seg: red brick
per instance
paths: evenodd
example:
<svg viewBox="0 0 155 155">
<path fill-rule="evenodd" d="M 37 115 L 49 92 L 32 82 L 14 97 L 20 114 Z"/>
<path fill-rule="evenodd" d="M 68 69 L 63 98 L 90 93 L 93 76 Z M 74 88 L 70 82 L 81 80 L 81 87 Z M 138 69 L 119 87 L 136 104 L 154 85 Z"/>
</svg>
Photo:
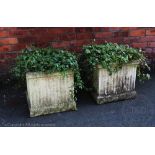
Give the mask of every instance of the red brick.
<svg viewBox="0 0 155 155">
<path fill-rule="evenodd" d="M 110 27 L 110 29 L 109 27 L 110 31 L 117 31 L 121 30 L 121 27 Z"/>
<path fill-rule="evenodd" d="M 92 32 L 92 27 L 77 27 L 76 29 L 75 27 L 75 32 L 79 33 L 83 32 L 81 33 L 88 32 Z"/>
<path fill-rule="evenodd" d="M 114 43 L 119 43 L 120 44 L 121 43 L 122 45 L 123 41 L 123 37 L 117 37 L 119 38 L 115 38 L 111 41 Z"/>
<path fill-rule="evenodd" d="M 37 29 L 37 27 L 17 27 L 16 29 L 22 30 L 26 30 Z M 11 27 L 11 29 L 12 29 L 12 28 Z"/>
<path fill-rule="evenodd" d="M 0 60 L 4 59 L 4 55 L 5 56 L 1 51 L 0 56 Z"/>
<path fill-rule="evenodd" d="M 132 46 L 135 48 L 143 48 L 147 47 L 147 43 L 132 43 Z"/>
<path fill-rule="evenodd" d="M 36 38 L 31 38 L 35 41 L 33 42 L 45 42 L 58 41 L 60 40 L 58 35 L 56 34 L 52 34 L 54 35 L 39 35 L 34 37 Z"/>
<path fill-rule="evenodd" d="M 0 45 L 14 44 L 17 44 L 18 42 L 17 38 L 2 38 L 4 39 L 0 39 Z"/>
<path fill-rule="evenodd" d="M 128 35 L 128 31 L 123 31 L 125 32 L 114 32 L 114 37 L 127 37 Z"/>
<path fill-rule="evenodd" d="M 121 32 L 121 37 L 128 37 L 129 33 L 128 31 L 123 31 L 125 32 Z"/>
<path fill-rule="evenodd" d="M 19 51 L 26 48 L 26 44 L 15 44 L 17 45 L 12 45 L 11 47 L 11 51 Z"/>
<path fill-rule="evenodd" d="M 0 27 L 1 32 L 3 30 L 5 30 L 5 27 Z"/>
<path fill-rule="evenodd" d="M 121 33 L 119 32 L 114 32 L 114 37 L 117 37 L 121 35 Z"/>
<path fill-rule="evenodd" d="M 37 47 L 41 47 L 42 48 L 50 46 L 50 43 L 48 42 L 36 42 L 35 45 Z"/>
<path fill-rule="evenodd" d="M 15 37 L 28 36 L 30 35 L 30 32 L 27 30 L 11 30 L 10 32 L 9 30 L 9 35 Z"/>
<path fill-rule="evenodd" d="M 0 31 L 0 37 L 8 37 L 8 32 L 6 31 Z"/>
<path fill-rule="evenodd" d="M 90 44 L 91 42 L 91 40 L 73 40 L 75 41 L 71 41 L 70 44 L 72 47 L 82 47 L 84 45 Z"/>
<path fill-rule="evenodd" d="M 76 37 L 78 40 L 83 39 L 93 39 L 93 34 L 91 33 L 77 33 L 77 36 Z"/>
<path fill-rule="evenodd" d="M 110 31 L 110 27 L 103 27 L 101 28 L 103 32 L 109 32 Z"/>
<path fill-rule="evenodd" d="M 7 53 L 3 54 L 5 53 L 0 54 L 0 58 L 3 59 L 15 59 L 16 58 L 18 54 L 17 53 L 13 53 L 9 52 L 11 53 Z"/>
<path fill-rule="evenodd" d="M 2 45 L 4 46 L 0 46 L 0 52 L 5 52 L 10 51 L 11 48 L 10 45 Z"/>
<path fill-rule="evenodd" d="M 128 31 L 129 29 L 129 27 L 122 27 L 121 30 L 124 31 Z"/>
<path fill-rule="evenodd" d="M 16 27 L 0 27 L 0 30 L 10 31 L 11 30 L 16 30 L 18 28 Z"/>
<path fill-rule="evenodd" d="M 36 28 L 38 29 L 33 29 L 28 31 L 26 29 L 25 32 L 27 31 L 28 34 L 29 33 L 32 35 L 48 35 L 48 29 L 46 28 Z"/>
<path fill-rule="evenodd" d="M 31 35 L 23 37 L 22 42 L 26 42 L 24 43 L 32 41 L 33 42 L 45 42 L 58 41 L 59 39 L 58 34 L 53 34 L 49 33 L 46 31 L 42 29 L 41 28 L 41 32 L 40 30 L 35 31 L 31 31 Z"/>
<path fill-rule="evenodd" d="M 146 30 L 146 35 L 155 35 L 155 29 L 149 29 L 151 30 Z"/>
<path fill-rule="evenodd" d="M 130 30 L 135 30 L 139 28 L 136 27 L 129 27 Z"/>
<path fill-rule="evenodd" d="M 130 44 L 131 41 L 130 41 L 129 37 L 124 37 L 123 39 L 123 43 L 128 44 Z"/>
<path fill-rule="evenodd" d="M 123 40 L 124 43 L 129 43 L 127 44 L 135 42 L 139 42 L 139 37 L 124 37 Z"/>
<path fill-rule="evenodd" d="M 123 42 L 123 38 L 122 37 L 119 37 L 115 38 L 109 38 L 105 39 L 107 43 L 108 42 L 117 43 L 122 43 Z"/>
<path fill-rule="evenodd" d="M 102 27 L 94 27 L 91 29 L 95 32 L 99 32 L 102 31 Z"/>
<path fill-rule="evenodd" d="M 60 35 L 60 40 L 63 40 L 61 41 L 66 40 L 75 40 L 76 38 L 76 34 L 74 33 L 70 33 L 72 34 L 64 34 Z"/>
<path fill-rule="evenodd" d="M 155 47 L 155 42 L 148 42 L 148 47 Z"/>
<path fill-rule="evenodd" d="M 130 31 L 129 36 L 144 36 L 145 34 L 145 30 L 143 29 L 137 29 L 139 30 L 134 30 Z"/>
<path fill-rule="evenodd" d="M 155 41 L 155 36 L 143 36 L 145 37 L 140 37 L 138 40 L 138 42 L 148 42 Z"/>
<path fill-rule="evenodd" d="M 75 32 L 74 28 L 70 27 L 65 27 L 67 28 L 61 27 L 59 28 L 49 28 L 48 31 L 49 34 L 60 34 L 67 33 L 71 33 Z"/>
<path fill-rule="evenodd" d="M 55 48 L 65 48 L 70 46 L 70 42 L 68 41 L 62 41 L 58 42 L 52 42 L 52 46 Z"/>
<path fill-rule="evenodd" d="M 71 27 L 59 27 L 51 28 L 29 27 L 21 28 L 7 27 L 5 28 L 0 28 L 0 50 L 1 54 L 0 57 L 0 61 L 4 64 L 6 64 L 6 59 L 11 60 L 13 60 L 15 56 L 13 53 L 12 54 L 5 54 L 6 52 L 19 51 L 27 46 L 33 44 L 40 47 L 47 47 L 47 46 L 52 44 L 54 47 L 59 48 L 64 48 L 69 49 L 76 52 L 80 52 L 82 48 L 83 44 L 84 45 L 92 44 L 94 38 L 96 39 L 96 43 L 99 44 L 106 42 L 104 41 L 122 44 L 126 44 L 126 43 L 133 46 L 134 47 L 139 48 L 143 48 L 150 59 L 154 56 L 153 53 L 155 53 L 155 28 L 149 28 L 141 27 L 143 28 L 133 27 L 79 27 L 75 28 Z M 4 53 L 3 57 L 2 53 Z"/>
<path fill-rule="evenodd" d="M 96 39 L 95 42 L 97 44 L 104 44 L 106 41 L 106 39 Z M 111 42 L 111 41 L 110 40 L 110 42 Z"/>
<path fill-rule="evenodd" d="M 95 38 L 101 38 L 112 37 L 113 33 L 111 32 L 99 32 L 95 34 Z"/>
<path fill-rule="evenodd" d="M 118 37 L 116 38 L 108 38 L 100 39 L 96 39 L 96 43 L 99 44 L 104 44 L 106 42 L 118 43 L 122 43 L 123 42 L 123 38 L 122 37 Z"/>
<path fill-rule="evenodd" d="M 18 42 L 21 43 L 29 43 L 27 44 L 32 43 L 33 43 L 37 41 L 37 38 L 33 36 L 26 37 L 28 36 L 24 37 L 25 36 L 18 38 Z"/>
</svg>

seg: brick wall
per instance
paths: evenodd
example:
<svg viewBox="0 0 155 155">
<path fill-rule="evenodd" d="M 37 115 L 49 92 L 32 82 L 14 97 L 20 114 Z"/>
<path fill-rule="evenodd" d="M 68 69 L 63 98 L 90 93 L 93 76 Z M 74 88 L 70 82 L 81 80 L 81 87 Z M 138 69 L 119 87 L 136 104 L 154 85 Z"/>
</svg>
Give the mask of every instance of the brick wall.
<svg viewBox="0 0 155 155">
<path fill-rule="evenodd" d="M 0 74 L 5 73 L 14 62 L 14 58 L 18 55 L 20 50 L 32 44 L 41 47 L 52 46 L 56 48 L 61 48 L 68 49 L 73 51 L 80 52 L 83 45 L 92 43 L 95 38 L 96 43 L 102 43 L 106 41 L 110 42 L 123 43 L 128 44 L 136 48 L 141 48 L 145 50 L 145 52 L 149 59 L 155 58 L 155 28 L 149 28 L 127 27 L 87 27 L 75 28 L 77 27 L 63 28 L 10 28 L 6 28 L 0 27 Z"/>
</svg>

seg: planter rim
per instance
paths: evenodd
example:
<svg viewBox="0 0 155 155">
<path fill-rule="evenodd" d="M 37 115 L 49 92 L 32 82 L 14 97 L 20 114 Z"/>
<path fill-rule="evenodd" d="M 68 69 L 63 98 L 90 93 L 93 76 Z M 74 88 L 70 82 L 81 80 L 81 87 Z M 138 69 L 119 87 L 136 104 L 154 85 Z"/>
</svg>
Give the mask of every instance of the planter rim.
<svg viewBox="0 0 155 155">
<path fill-rule="evenodd" d="M 63 73 L 61 72 L 54 72 L 50 73 L 38 72 L 28 72 L 26 73 L 26 77 L 27 79 L 36 78 L 44 78 L 45 76 L 48 77 L 58 76 L 62 76 Z M 66 70 L 66 75 L 73 75 L 74 74 L 73 71 L 69 70 L 67 72 Z"/>
<path fill-rule="evenodd" d="M 136 67 L 139 63 L 139 61 L 135 61 L 128 63 L 123 65 L 123 66 L 130 65 L 136 65 Z M 97 65 L 97 68 L 103 68 L 102 65 Z M 114 66 L 116 63 L 113 64 L 113 65 Z"/>
</svg>

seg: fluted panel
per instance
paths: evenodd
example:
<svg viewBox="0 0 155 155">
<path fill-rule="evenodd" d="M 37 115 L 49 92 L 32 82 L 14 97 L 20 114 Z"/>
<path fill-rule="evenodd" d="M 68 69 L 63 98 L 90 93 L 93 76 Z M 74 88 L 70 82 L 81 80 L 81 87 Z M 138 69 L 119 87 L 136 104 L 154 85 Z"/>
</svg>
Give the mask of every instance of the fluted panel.
<svg viewBox="0 0 155 155">
<path fill-rule="evenodd" d="M 109 73 L 106 69 L 104 69 L 100 66 L 98 66 L 98 68 L 94 73 L 94 75 L 93 86 L 96 92 L 95 93 L 97 96 L 97 98 L 101 98 L 108 97 L 108 102 L 115 100 L 119 100 L 119 94 L 126 96 L 127 93 L 132 92 L 135 90 L 136 72 L 137 67 L 137 63 L 130 63 L 132 64 L 127 64 L 122 67 L 118 72 L 114 73 L 113 72 L 111 76 Z M 105 101 L 106 103 L 106 98 Z"/>
<path fill-rule="evenodd" d="M 61 73 L 44 74 L 42 73 L 27 73 L 26 77 L 27 81 L 27 93 L 29 102 L 30 116 L 35 116 L 45 114 L 52 113 L 69 110 L 71 109 L 74 110 L 76 109 L 76 104 L 71 94 L 72 93 L 74 92 L 74 79 L 73 72 L 69 72 L 65 75 L 64 75 Z"/>
</svg>

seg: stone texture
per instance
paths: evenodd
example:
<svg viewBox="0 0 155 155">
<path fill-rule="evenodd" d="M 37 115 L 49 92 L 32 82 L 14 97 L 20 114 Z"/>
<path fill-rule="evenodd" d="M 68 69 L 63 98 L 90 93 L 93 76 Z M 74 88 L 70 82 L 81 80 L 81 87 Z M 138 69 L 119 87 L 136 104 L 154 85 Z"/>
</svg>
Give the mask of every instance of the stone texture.
<svg viewBox="0 0 155 155">
<path fill-rule="evenodd" d="M 128 64 L 123 66 L 118 72 L 114 73 L 111 75 L 109 75 L 109 72 L 105 69 L 104 69 L 100 66 L 98 66 L 98 69 L 94 72 L 93 81 L 94 92 L 92 93 L 94 98 L 98 104 L 100 104 L 114 101 L 127 99 L 134 98 L 136 95 L 135 87 L 136 75 L 137 62 L 133 62 L 135 63 Z"/>
<path fill-rule="evenodd" d="M 27 96 L 30 113 L 31 118 L 32 117 L 45 114 L 60 112 L 70 110 L 76 110 L 76 104 L 73 98 L 74 88 L 74 77 L 73 72 L 68 71 L 64 76 L 62 73 L 43 74 L 44 73 L 27 73 L 26 77 L 27 81 Z"/>
</svg>

